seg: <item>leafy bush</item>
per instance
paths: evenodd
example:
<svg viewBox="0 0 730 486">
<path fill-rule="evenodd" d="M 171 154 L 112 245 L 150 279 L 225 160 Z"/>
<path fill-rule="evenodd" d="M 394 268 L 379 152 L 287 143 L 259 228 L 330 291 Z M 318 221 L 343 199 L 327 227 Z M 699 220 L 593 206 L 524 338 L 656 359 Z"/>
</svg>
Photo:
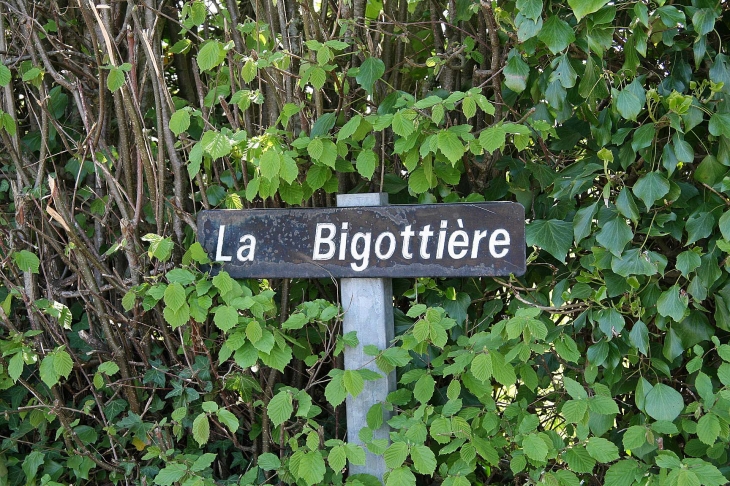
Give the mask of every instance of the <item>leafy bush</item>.
<svg viewBox="0 0 730 486">
<path fill-rule="evenodd" d="M 726 4 L 707 0 L 666 2 L 397 0 L 237 2 L 34 3 L 14 0 L 0 4 L 0 104 L 2 232 L 0 274 L 0 484 L 373 484 L 375 477 L 347 474 L 347 463 L 363 464 L 366 450 L 385 457 L 387 485 L 486 484 L 722 485 L 728 483 L 730 431 L 730 73 Z M 397 370 L 398 389 L 369 411 L 361 445 L 347 443 L 343 402 L 379 374 L 343 368 L 342 350 L 358 343 L 357 335 L 342 334 L 337 285 L 327 280 L 235 280 L 224 272 L 212 277 L 203 271 L 209 258 L 195 239 L 195 213 L 206 208 L 332 207 L 335 193 L 380 191 L 394 204 L 510 200 L 523 203 L 527 223 L 528 271 L 523 277 L 394 280 L 396 339 L 388 349 L 368 349 L 383 373 Z M 390 412 L 391 442 L 372 438 Z"/>
</svg>

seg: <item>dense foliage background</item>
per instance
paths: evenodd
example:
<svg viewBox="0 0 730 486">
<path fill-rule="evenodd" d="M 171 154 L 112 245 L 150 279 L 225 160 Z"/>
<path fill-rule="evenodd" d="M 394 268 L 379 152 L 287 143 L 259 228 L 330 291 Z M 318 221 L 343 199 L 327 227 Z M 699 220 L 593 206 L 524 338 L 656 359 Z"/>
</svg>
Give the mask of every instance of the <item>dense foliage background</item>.
<svg viewBox="0 0 730 486">
<path fill-rule="evenodd" d="M 334 205 L 334 193 L 387 191 L 392 203 L 515 200 L 527 209 L 528 273 L 518 278 L 394 280 L 397 338 L 390 349 L 371 351 L 384 373 L 397 368 L 400 388 L 367 415 L 372 429 L 393 409 L 391 445 L 360 432 L 369 449 L 386 457 L 386 484 L 722 485 L 730 479 L 730 66 L 727 3 L 709 0 L 671 1 L 276 0 L 175 2 L 148 0 L 121 2 L 0 0 L 0 217 L 0 484 L 373 484 L 374 478 L 346 476 L 346 461 L 361 463 L 365 450 L 345 441 L 343 399 L 358 394 L 372 373 L 342 369 L 342 349 L 357 342 L 357 336 L 341 334 L 336 282 L 232 279 L 225 272 L 212 279 L 198 268 L 208 260 L 195 238 L 195 213 L 202 209 Z"/>
</svg>

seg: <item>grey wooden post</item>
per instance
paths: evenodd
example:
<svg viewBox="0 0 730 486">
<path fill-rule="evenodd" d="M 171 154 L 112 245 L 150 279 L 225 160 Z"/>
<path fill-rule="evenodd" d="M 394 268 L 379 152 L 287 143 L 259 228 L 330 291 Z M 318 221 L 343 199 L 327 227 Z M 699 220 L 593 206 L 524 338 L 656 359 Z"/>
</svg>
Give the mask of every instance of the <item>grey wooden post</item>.
<svg viewBox="0 0 730 486">
<path fill-rule="evenodd" d="M 390 278 L 342 278 L 340 283 L 341 303 L 344 311 L 343 326 L 343 333 L 356 331 L 359 344 L 356 348 L 346 347 L 344 353 L 345 369 L 358 369 L 367 368 L 382 374 L 375 363 L 374 358 L 365 354 L 363 350 L 364 346 L 372 344 L 381 350 L 388 348 L 394 336 L 392 282 Z M 366 414 L 372 405 L 385 401 L 388 394 L 396 389 L 396 376 L 394 371 L 376 381 L 365 381 L 363 392 L 353 399 L 349 394 L 346 400 L 347 432 L 348 443 L 362 444 L 358 435 L 361 428 L 367 427 Z M 337 195 L 337 207 L 370 206 L 381 206 L 389 204 L 387 194 L 381 193 L 369 193 L 350 195 Z M 365 473 L 374 475 L 382 481 L 386 468 L 383 457 L 367 452 L 365 466 L 350 465 L 349 472 L 353 474 Z M 376 439 L 389 439 L 390 427 L 385 423 L 372 436 Z"/>
</svg>

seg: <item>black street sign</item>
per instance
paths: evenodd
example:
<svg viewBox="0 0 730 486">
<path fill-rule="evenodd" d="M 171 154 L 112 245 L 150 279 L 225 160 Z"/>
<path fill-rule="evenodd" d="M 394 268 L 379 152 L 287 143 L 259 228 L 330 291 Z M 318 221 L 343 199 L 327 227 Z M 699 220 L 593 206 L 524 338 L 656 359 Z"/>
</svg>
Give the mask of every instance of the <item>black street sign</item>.
<svg viewBox="0 0 730 486">
<path fill-rule="evenodd" d="M 522 275 L 526 271 L 524 207 L 517 202 L 471 203 L 299 209 L 223 210 L 202 211 L 198 215 L 198 239 L 207 252 L 215 268 L 223 269 L 236 278 L 303 278 L 328 277 L 338 278 L 365 277 L 391 278 L 410 277 L 450 277 Z"/>
</svg>

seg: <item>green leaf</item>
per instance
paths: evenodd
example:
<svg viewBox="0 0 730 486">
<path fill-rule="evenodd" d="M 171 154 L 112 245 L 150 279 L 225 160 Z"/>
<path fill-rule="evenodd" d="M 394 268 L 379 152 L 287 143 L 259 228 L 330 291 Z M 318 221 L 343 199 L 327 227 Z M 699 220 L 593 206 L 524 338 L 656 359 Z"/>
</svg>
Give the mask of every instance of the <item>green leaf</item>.
<svg viewBox="0 0 730 486">
<path fill-rule="evenodd" d="M 616 109 L 623 118 L 634 121 L 636 120 L 643 107 L 643 103 L 638 96 L 628 89 L 625 89 L 619 92 L 614 91 L 614 95 L 613 97 Z"/>
<path fill-rule="evenodd" d="M 416 383 L 413 393 L 416 399 L 423 404 L 425 404 L 430 400 L 433 395 L 435 388 L 435 381 L 432 375 L 428 374 L 424 374 Z"/>
<path fill-rule="evenodd" d="M 276 149 L 271 148 L 263 153 L 259 161 L 259 165 L 262 177 L 271 180 L 278 176 L 281 168 L 282 157 Z"/>
<path fill-rule="evenodd" d="M 338 445 L 331 449 L 328 455 L 328 461 L 332 469 L 336 472 L 340 472 L 345 468 L 347 460 L 346 454 L 344 446 Z"/>
<path fill-rule="evenodd" d="M 718 222 L 719 228 L 722 234 L 724 239 L 730 240 L 730 210 L 723 213 Z"/>
<path fill-rule="evenodd" d="M 716 15 L 714 9 L 708 8 L 699 8 L 694 14 L 692 18 L 692 24 L 694 29 L 698 36 L 702 36 L 712 32 L 715 26 Z"/>
<path fill-rule="evenodd" d="M 73 360 L 67 352 L 63 350 L 59 350 L 54 353 L 54 356 L 52 362 L 54 372 L 59 378 L 62 376 L 67 379 L 71 372 L 73 368 Z"/>
<path fill-rule="evenodd" d="M 584 17 L 599 10 L 608 3 L 608 0 L 568 0 L 568 3 L 572 9 L 577 20 L 580 21 Z"/>
<path fill-rule="evenodd" d="M 516 93 L 520 93 L 526 89 L 526 83 L 530 73 L 530 69 L 527 63 L 526 64 L 518 54 L 510 57 L 503 70 L 505 86 Z"/>
<path fill-rule="evenodd" d="M 256 320 L 252 320 L 247 324 L 245 332 L 246 336 L 252 343 L 256 343 L 262 338 L 263 334 L 262 327 Z"/>
<path fill-rule="evenodd" d="M 213 131 L 208 131 L 202 136 L 201 143 L 202 147 L 214 160 L 229 155 L 232 149 L 230 141 L 227 136 L 226 136 L 221 133 Z"/>
<path fill-rule="evenodd" d="M 452 165 L 456 164 L 463 157 L 465 150 L 464 146 L 457 136 L 449 130 L 443 130 L 438 133 L 437 140 L 438 146 L 441 152 L 445 155 Z"/>
<path fill-rule="evenodd" d="M 361 393 L 364 387 L 364 381 L 362 376 L 358 370 L 345 370 L 343 374 L 343 383 L 347 391 L 351 396 L 355 397 Z"/>
<path fill-rule="evenodd" d="M 437 463 L 434 453 L 430 448 L 424 445 L 416 445 L 411 445 L 410 454 L 416 472 L 421 474 L 432 475 L 435 471 Z"/>
<path fill-rule="evenodd" d="M 619 458 L 619 454 L 618 447 L 612 442 L 606 439 L 598 437 L 591 437 L 586 444 L 586 448 L 591 457 L 592 457 L 601 463 L 609 463 Z"/>
<path fill-rule="evenodd" d="M 536 220 L 527 225 L 526 230 L 526 240 L 528 246 L 537 246 L 544 249 L 559 261 L 564 262 L 568 251 L 573 243 L 573 233 L 572 224 L 566 221 L 551 219 L 553 220 Z"/>
<path fill-rule="evenodd" d="M 680 289 L 678 285 L 675 285 L 660 294 L 657 304 L 657 309 L 660 315 L 670 317 L 678 322 L 682 320 L 687 309 L 689 300 L 688 296 L 682 291 Z"/>
<path fill-rule="evenodd" d="M 504 357 L 498 352 L 492 350 L 489 354 L 492 361 L 493 376 L 499 383 L 507 387 L 513 385 L 517 379 L 512 365 L 506 362 Z"/>
<path fill-rule="evenodd" d="M 516 5 L 522 15 L 530 19 L 535 19 L 539 18 L 542 12 L 543 8 L 543 2 L 540 0 L 517 0 Z"/>
<path fill-rule="evenodd" d="M 626 244 L 632 240 L 634 235 L 630 227 L 624 218 L 617 217 L 605 223 L 602 229 L 596 236 L 596 240 L 604 247 L 617 257 L 621 255 Z"/>
<path fill-rule="evenodd" d="M 316 190 L 321 188 L 330 178 L 332 174 L 331 169 L 328 167 L 319 165 L 315 165 L 309 169 L 307 174 L 306 181 L 308 185 L 312 190 Z"/>
<path fill-rule="evenodd" d="M 378 158 L 374 151 L 369 149 L 362 149 L 358 155 L 356 161 L 356 169 L 361 176 L 367 179 L 371 179 L 378 164 Z"/>
<path fill-rule="evenodd" d="M 669 193 L 670 187 L 669 181 L 661 174 L 657 172 L 649 172 L 649 173 L 640 178 L 634 186 L 633 191 L 636 196 L 643 201 L 647 209 L 651 209 L 655 202 Z"/>
<path fill-rule="evenodd" d="M 473 117 L 476 113 L 477 109 L 477 103 L 473 97 L 467 96 L 462 102 L 462 110 L 466 119 L 468 120 Z"/>
<path fill-rule="evenodd" d="M 202 413 L 197 416 L 193 422 L 192 429 L 193 437 L 196 442 L 201 446 L 205 445 L 208 442 L 210 433 L 210 427 L 209 420 L 206 413 Z"/>
<path fill-rule="evenodd" d="M 662 383 L 657 383 L 647 394 L 645 400 L 645 410 L 647 414 L 656 420 L 661 420 L 674 421 L 682 411 L 684 407 L 684 403 L 682 395 L 674 389 Z"/>
<path fill-rule="evenodd" d="M 567 422 L 572 423 L 582 423 L 588 410 L 588 400 L 567 400 L 564 404 L 561 412 Z"/>
<path fill-rule="evenodd" d="M 270 453 L 264 453 L 259 456 L 257 465 L 265 471 L 272 471 L 277 469 L 281 466 L 281 462 L 278 456 L 274 454 Z"/>
<path fill-rule="evenodd" d="M 111 376 L 119 372 L 119 366 L 115 362 L 111 361 L 106 361 L 108 362 L 101 363 L 98 368 L 98 372 L 103 373 L 109 376 Z"/>
<path fill-rule="evenodd" d="M 484 150 L 490 154 L 504 146 L 507 132 L 503 125 L 494 125 L 483 130 L 482 131 L 479 136 L 479 143 Z"/>
<path fill-rule="evenodd" d="M 241 76 L 246 83 L 251 83 L 257 75 L 258 69 L 257 63 L 252 59 L 248 59 L 245 63 L 241 70 Z"/>
<path fill-rule="evenodd" d="M 39 273 L 40 260 L 35 254 L 29 251 L 25 250 L 13 252 L 13 259 L 20 270 L 24 272 L 30 272 L 35 274 Z"/>
<path fill-rule="evenodd" d="M 171 486 L 182 478 L 186 474 L 188 470 L 186 465 L 178 463 L 168 463 L 164 468 L 160 470 L 158 474 L 155 476 L 154 483 L 159 486 Z"/>
<path fill-rule="evenodd" d="M 622 460 L 612 465 L 605 474 L 604 482 L 604 486 L 631 486 L 635 484 L 635 478 L 639 468 L 637 462 L 633 460 Z"/>
<path fill-rule="evenodd" d="M 375 81 L 381 78 L 385 72 L 385 65 L 383 61 L 374 57 L 368 57 L 361 65 L 355 80 L 364 88 L 367 93 L 372 95 Z"/>
<path fill-rule="evenodd" d="M 300 459 L 297 471 L 297 476 L 305 481 L 307 485 L 311 486 L 317 484 L 322 484 L 326 470 L 326 467 L 322 455 L 317 451 L 311 451 L 303 454 Z"/>
<path fill-rule="evenodd" d="M 709 123 L 708 128 L 711 134 L 715 136 L 722 136 L 730 139 L 730 114 L 722 113 L 714 113 L 710 119 Z"/>
<path fill-rule="evenodd" d="M 238 311 L 235 307 L 224 305 L 217 308 L 214 313 L 214 322 L 216 326 L 224 332 L 228 331 L 238 324 Z"/>
<path fill-rule="evenodd" d="M 0 87 L 3 87 L 8 86 L 12 78 L 11 72 L 9 68 L 3 64 L 1 62 L 0 65 Z"/>
<path fill-rule="evenodd" d="M 322 141 L 320 138 L 316 138 L 311 140 L 307 146 L 307 152 L 313 160 L 318 160 L 322 157 L 323 147 Z"/>
<path fill-rule="evenodd" d="M 541 437 L 535 432 L 524 437 L 522 445 L 525 455 L 531 459 L 538 462 L 545 462 L 548 452 L 548 447 Z"/>
<path fill-rule="evenodd" d="M 637 350 L 646 356 L 648 352 L 649 339 L 648 330 L 647 326 L 643 322 L 639 320 L 633 326 L 629 334 L 629 339 L 632 345 L 639 349 Z"/>
<path fill-rule="evenodd" d="M 682 274 L 684 276 L 688 278 L 690 273 L 697 269 L 701 264 L 701 259 L 699 255 L 694 251 L 689 250 L 681 253 L 677 256 L 676 263 L 676 267 Z"/>
<path fill-rule="evenodd" d="M 619 413 L 618 407 L 615 401 L 609 397 L 599 395 L 592 396 L 588 400 L 588 404 L 591 411 L 599 414 L 606 415 L 614 415 Z"/>
<path fill-rule="evenodd" d="M 402 137 L 408 137 L 415 131 L 415 127 L 412 120 L 412 116 L 410 116 L 402 110 L 395 113 L 392 120 L 391 126 L 394 133 Z M 412 114 L 413 114 L 413 110 L 407 110 Z"/>
<path fill-rule="evenodd" d="M 219 421 L 228 428 L 231 434 L 235 434 L 238 430 L 239 426 L 239 420 L 233 413 L 226 409 L 221 408 L 216 411 L 216 415 Z"/>
<path fill-rule="evenodd" d="M 554 15 L 545 21 L 543 27 L 537 37 L 549 48 L 553 55 L 566 49 L 568 45 L 575 41 L 575 34 L 569 24 L 558 17 Z"/>
<path fill-rule="evenodd" d="M 573 220 L 573 229 L 575 241 L 576 243 L 580 243 L 584 238 L 590 235 L 594 217 L 598 209 L 598 201 L 592 204 L 581 208 L 577 211 Z"/>
<path fill-rule="evenodd" d="M 583 446 L 576 445 L 565 451 L 564 458 L 568 464 L 569 468 L 576 473 L 591 473 L 596 463 L 596 461 Z"/>
<path fill-rule="evenodd" d="M 623 444 L 625 449 L 632 450 L 641 448 L 645 443 L 646 445 L 647 430 L 645 426 L 636 425 L 628 428 L 624 434 L 623 439 Z"/>
<path fill-rule="evenodd" d="M 404 442 L 393 442 L 386 450 L 383 455 L 384 460 L 387 467 L 392 469 L 400 467 L 405 461 L 408 455 L 409 449 L 408 445 Z"/>
<path fill-rule="evenodd" d="M 219 65 L 223 60 L 220 55 L 221 47 L 220 49 L 220 44 L 217 40 L 213 40 L 206 43 L 200 50 L 197 57 L 197 63 L 200 71 L 207 71 Z"/>
<path fill-rule="evenodd" d="M 273 397 L 269 402 L 267 406 L 267 414 L 271 420 L 271 421 L 274 426 L 278 426 L 290 418 L 293 412 L 293 406 L 291 392 L 284 390 L 282 390 Z"/>
<path fill-rule="evenodd" d="M 708 445 L 713 445 L 721 433 L 721 425 L 718 416 L 713 413 L 706 413 L 697 421 L 697 434 L 700 441 Z"/>
<path fill-rule="evenodd" d="M 18 378 L 21 376 L 24 366 L 24 362 L 22 352 L 18 352 L 12 356 L 8 362 L 8 366 L 7 371 L 9 376 L 13 382 L 17 382 Z"/>
<path fill-rule="evenodd" d="M 385 486 L 416 486 L 416 478 L 410 469 L 410 468 L 404 466 L 393 470 L 389 472 L 387 478 L 385 482 Z M 467 483 L 468 486 L 468 480 Z"/>
<path fill-rule="evenodd" d="M 475 377 L 482 382 L 486 382 L 486 380 L 490 379 L 492 375 L 492 363 L 491 359 L 487 354 L 483 353 L 478 353 L 472 361 L 471 366 L 471 370 Z"/>
<path fill-rule="evenodd" d="M 563 380 L 564 386 L 569 395 L 574 399 L 578 400 L 587 398 L 588 395 L 585 389 L 581 384 L 574 380 L 566 376 L 563 376 Z"/>
<path fill-rule="evenodd" d="M 185 290 L 180 283 L 175 282 L 167 286 L 166 290 L 165 288 L 164 299 L 165 305 L 169 307 L 173 310 L 177 310 L 186 303 L 186 295 Z"/>
<path fill-rule="evenodd" d="M 347 392 L 344 386 L 343 381 L 342 373 L 335 374 L 325 388 L 325 397 L 330 404 L 334 407 L 336 407 L 346 400 Z"/>
<path fill-rule="evenodd" d="M 169 127 L 172 132 L 177 136 L 188 129 L 190 125 L 190 120 L 191 120 L 189 111 L 185 109 L 181 109 L 174 112 L 170 118 L 169 123 Z"/>
<path fill-rule="evenodd" d="M 112 67 L 107 76 L 107 87 L 111 92 L 115 92 L 124 85 L 125 81 L 125 75 L 124 71 L 117 67 Z"/>
<path fill-rule="evenodd" d="M 640 214 L 633 197 L 630 191 L 627 187 L 623 187 L 616 200 L 616 206 L 619 212 L 625 217 L 636 223 L 640 219 Z"/>
<path fill-rule="evenodd" d="M 41 362 L 40 371 L 41 379 L 49 388 L 58 383 L 58 380 L 60 377 L 53 365 L 53 361 L 55 360 L 55 356 L 52 354 L 47 355 Z"/>
<path fill-rule="evenodd" d="M 688 236 L 686 244 L 689 245 L 699 240 L 710 236 L 715 226 L 715 217 L 709 212 L 699 212 L 691 215 L 686 221 L 685 228 L 687 230 Z"/>
<path fill-rule="evenodd" d="M 217 455 L 213 453 L 205 453 L 198 457 L 193 463 L 190 468 L 191 472 L 199 472 L 211 467 L 212 463 L 217 457 Z"/>
<path fill-rule="evenodd" d="M 362 121 L 362 115 L 355 115 L 340 129 L 337 135 L 337 141 L 346 140 L 356 133 Z"/>
</svg>

